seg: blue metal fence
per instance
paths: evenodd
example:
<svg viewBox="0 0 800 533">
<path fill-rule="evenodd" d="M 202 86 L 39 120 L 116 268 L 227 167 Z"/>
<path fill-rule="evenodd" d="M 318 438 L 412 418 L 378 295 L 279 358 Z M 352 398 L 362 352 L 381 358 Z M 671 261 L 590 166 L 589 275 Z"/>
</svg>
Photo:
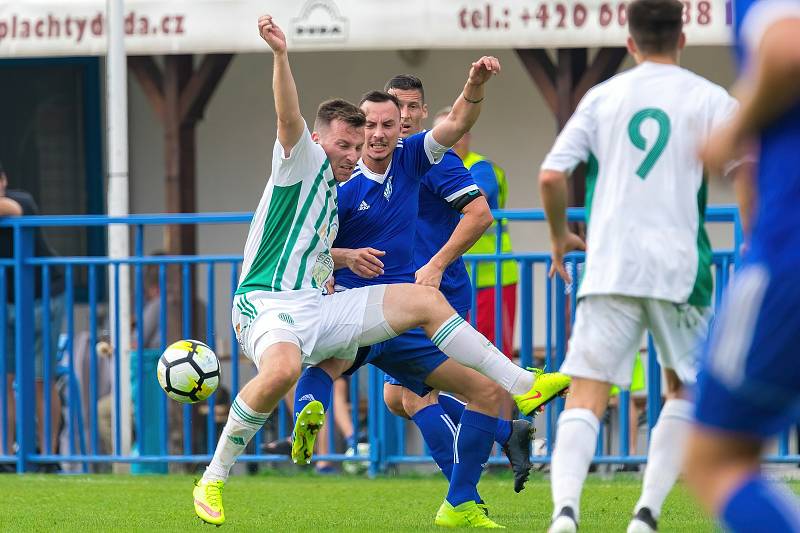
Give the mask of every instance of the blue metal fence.
<svg viewBox="0 0 800 533">
<path fill-rule="evenodd" d="M 228 224 L 248 224 L 252 214 L 222 213 L 217 214 L 139 215 L 121 218 L 98 216 L 41 216 L 0 220 L 0 227 L 10 227 L 14 237 L 14 257 L 0 260 L 0 298 L 5 300 L 12 289 L 15 306 L 0 306 L 0 323 L 9 324 L 13 313 L 16 371 L 12 385 L 16 401 L 14 412 L 7 405 L 8 382 L 0 378 L 0 463 L 14 463 L 19 472 L 32 470 L 37 463 L 70 463 L 85 471 L 91 463 L 135 463 L 157 471 L 167 463 L 205 463 L 210 459 L 227 411 L 223 408 L 217 417 L 216 396 L 201 406 L 178 406 L 158 391 L 154 369 L 157 357 L 172 340 L 199 335 L 220 354 L 225 366 L 222 382 L 233 397 L 252 371 L 251 365 L 240 366 L 239 348 L 227 318 L 241 263 L 241 255 L 154 256 L 145 254 L 145 226 Z M 546 278 L 550 265 L 549 253 L 500 253 L 499 244 L 496 254 L 466 257 L 467 262 L 497 261 L 497 283 L 500 287 L 500 260 L 515 259 L 519 265 L 520 360 L 522 365 L 532 365 L 537 347 L 549 369 L 557 368 L 565 355 L 569 317 L 574 317 L 576 291 L 559 280 Z M 429 455 L 409 455 L 404 441 L 408 422 L 389 414 L 383 405 L 383 374 L 371 366 L 356 373 L 351 382 L 349 396 L 356 435 L 365 429 L 370 443 L 369 455 L 322 454 L 316 458 L 334 461 L 354 460 L 368 462 L 371 474 L 391 465 L 430 461 Z M 106 257 L 35 257 L 33 242 L 37 228 L 103 226 L 122 223 L 132 229 L 134 255 L 119 260 Z M 118 292 L 125 265 L 132 269 L 132 315 L 137 325 L 131 357 L 132 398 L 122 398 L 120 393 L 121 355 L 115 345 L 109 360 L 102 360 L 95 347 L 107 328 L 101 322 L 101 310 L 108 307 L 107 284 Z M 741 233 L 736 208 L 715 206 L 707 211 L 707 222 L 730 225 L 734 249 L 713 252 L 717 300 L 736 262 Z M 642 463 L 645 457 L 628 455 L 628 392 L 622 391 L 619 401 L 619 426 L 614 435 L 604 431 L 598 444 L 597 463 Z M 49 357 L 43 358 L 43 406 L 51 406 L 53 384 L 58 384 L 58 397 L 65 401 L 60 414 L 43 408 L 41 437 L 37 442 L 36 377 L 31 348 L 39 334 L 45 354 L 60 354 L 54 365 Z M 286 456 L 261 453 L 264 441 L 288 436 L 290 409 L 278 408 L 268 427 L 256 436 L 250 452 L 240 458 L 242 462 L 285 461 Z M 655 352 L 648 342 L 647 419 L 651 429 L 661 407 L 660 377 Z M 64 269 L 64 324 L 52 322 L 50 289 L 54 269 Z M 504 210 L 494 214 L 514 224 L 523 223 L 544 232 L 542 210 Z M 158 299 L 158 346 L 145 346 L 145 308 Z M 552 443 L 557 415 L 563 407 L 563 400 L 556 400 L 541 417 L 544 435 Z M 775 462 L 800 462 L 800 455 L 791 453 L 787 434 L 779 440 L 779 453 L 766 459 Z M 124 453 L 121 435 L 123 424 L 132 423 L 136 453 Z M 76 303 L 76 281 L 80 277 L 88 284 L 86 303 Z M 145 269 L 157 269 L 157 283 L 147 292 Z M 130 401 L 134 414 L 133 421 L 121 420 L 122 404 Z M 77 361 L 77 338 L 83 339 L 89 361 Z M 568 256 L 569 267 L 574 273 L 583 259 L 582 253 Z M 60 450 L 49 436 L 56 427 L 63 427 Z M 42 298 L 37 301 L 34 291 L 35 276 L 41 276 Z M 59 346 L 51 346 L 52 327 L 62 334 Z M 8 326 L 0 329 L 0 345 L 6 351 Z M 366 429 L 360 421 L 362 399 L 366 399 Z M 570 209 L 570 220 L 583 220 L 581 209 Z M 122 325 L 115 319 L 112 337 L 118 339 Z M 536 462 L 549 463 L 549 450 L 535 458 Z M 119 300 L 106 314 L 119 317 Z M 0 358 L 0 374 L 6 374 L 6 356 Z M 204 292 L 205 308 L 196 304 L 197 295 Z M 198 333 L 199 314 L 205 318 L 205 329 Z M 8 287 L 9 269 L 14 269 L 14 286 Z M 224 307 L 224 321 L 217 320 L 218 305 Z M 38 333 L 35 317 L 38 306 L 42 318 Z M 496 309 L 501 306 L 502 291 L 496 290 Z M 334 432 L 329 433 L 329 449 L 334 450 Z M 15 417 L 15 429 L 11 435 L 8 422 Z M 496 320 L 498 333 L 502 327 L 502 314 Z M 491 463 L 506 461 L 493 455 Z M 220 301 L 217 285 L 226 297 Z M 179 310 L 180 317 L 172 315 L 169 310 Z M 221 336 L 217 324 L 227 329 Z M 171 339 L 170 329 L 179 333 Z M 87 332 L 80 338 L 79 327 Z"/>
</svg>

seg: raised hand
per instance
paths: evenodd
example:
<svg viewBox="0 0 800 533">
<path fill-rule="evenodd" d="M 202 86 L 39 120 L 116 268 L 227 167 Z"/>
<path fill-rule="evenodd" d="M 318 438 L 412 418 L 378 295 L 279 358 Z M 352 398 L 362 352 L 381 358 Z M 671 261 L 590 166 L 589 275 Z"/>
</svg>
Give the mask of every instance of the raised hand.
<svg viewBox="0 0 800 533">
<path fill-rule="evenodd" d="M 488 81 L 493 76 L 500 72 L 501 67 L 498 59 L 492 56 L 483 56 L 471 65 L 468 82 L 474 85 L 482 85 Z"/>
<path fill-rule="evenodd" d="M 285 52 L 287 48 L 286 41 L 286 36 L 279 26 L 274 22 L 271 15 L 264 15 L 258 18 L 258 26 L 260 35 L 275 53 Z"/>
</svg>

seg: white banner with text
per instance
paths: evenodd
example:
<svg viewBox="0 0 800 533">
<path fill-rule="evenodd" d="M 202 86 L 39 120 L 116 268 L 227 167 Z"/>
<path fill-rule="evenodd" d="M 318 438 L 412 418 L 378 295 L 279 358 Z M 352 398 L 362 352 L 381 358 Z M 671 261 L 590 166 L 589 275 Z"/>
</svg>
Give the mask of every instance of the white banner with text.
<svg viewBox="0 0 800 533">
<path fill-rule="evenodd" d="M 312 51 L 333 50 L 464 49 L 622 46 L 626 37 L 626 1 L 615 0 L 259 0 L 130 0 L 125 2 L 124 27 L 127 53 L 131 55 L 222 52 L 250 52 L 267 51 L 258 34 L 256 21 L 259 15 L 270 12 L 286 32 L 291 49 Z M 104 55 L 106 46 L 106 2 L 86 0 L 0 0 L 0 57 L 14 57 Z M 684 26 L 689 45 L 723 45 L 730 43 L 731 0 L 684 0 Z"/>
</svg>

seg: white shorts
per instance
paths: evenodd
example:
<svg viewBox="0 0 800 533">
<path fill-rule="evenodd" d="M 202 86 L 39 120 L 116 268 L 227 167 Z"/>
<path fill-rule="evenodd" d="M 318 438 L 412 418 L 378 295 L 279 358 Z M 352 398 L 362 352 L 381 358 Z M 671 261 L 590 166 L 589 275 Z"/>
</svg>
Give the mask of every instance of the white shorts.
<svg viewBox="0 0 800 533">
<path fill-rule="evenodd" d="M 232 320 L 237 339 L 244 354 L 258 366 L 261 356 L 268 347 L 279 342 L 291 342 L 300 348 L 304 364 L 316 364 L 328 358 L 354 359 L 359 346 L 374 344 L 396 335 L 384 320 L 383 305 L 384 285 L 353 289 L 326 296 L 315 290 L 272 292 L 254 291 L 235 296 L 233 301 Z"/>
<path fill-rule="evenodd" d="M 653 337 L 661 367 L 675 371 L 682 383 L 689 385 L 696 382 L 698 357 L 700 344 L 705 340 L 712 315 L 711 307 L 697 307 L 686 304 L 677 304 L 663 300 L 615 295 L 589 295 L 581 299 L 578 306 L 567 355 L 560 371 L 571 376 L 608 382 L 626 388 L 630 386 L 636 353 L 640 349 L 645 331 L 649 330 Z"/>
</svg>

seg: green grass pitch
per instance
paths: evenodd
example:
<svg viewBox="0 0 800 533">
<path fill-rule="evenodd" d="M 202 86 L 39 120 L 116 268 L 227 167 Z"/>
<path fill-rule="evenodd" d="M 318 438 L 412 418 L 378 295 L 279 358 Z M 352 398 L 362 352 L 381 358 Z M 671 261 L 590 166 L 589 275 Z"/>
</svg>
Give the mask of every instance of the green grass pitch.
<svg viewBox="0 0 800 533">
<path fill-rule="evenodd" d="M 433 476 L 364 478 L 346 476 L 278 475 L 234 476 L 225 487 L 224 497 L 227 520 L 223 530 L 288 532 L 353 531 L 443 531 L 432 526 L 433 517 L 446 492 L 446 483 L 442 478 Z M 196 530 L 215 531 L 195 517 L 192 507 L 192 477 L 179 475 L 157 476 L 95 475 L 84 476 L 0 475 L 0 492 L 3 496 L 3 509 L 0 513 L 0 531 L 148 531 L 179 532 Z M 550 493 L 548 480 L 540 476 L 533 478 L 521 494 L 513 493 L 510 475 L 485 475 L 479 487 L 490 508 L 492 518 L 514 531 L 544 531 L 549 523 Z M 606 533 L 624 530 L 639 492 L 640 482 L 636 477 L 619 476 L 607 481 L 590 477 L 584 492 L 581 531 Z M 662 532 L 715 531 L 713 523 L 705 518 L 682 486 L 678 486 L 670 496 L 659 527 Z M 800 484 L 794 483 L 793 488 L 800 492 Z"/>
</svg>

